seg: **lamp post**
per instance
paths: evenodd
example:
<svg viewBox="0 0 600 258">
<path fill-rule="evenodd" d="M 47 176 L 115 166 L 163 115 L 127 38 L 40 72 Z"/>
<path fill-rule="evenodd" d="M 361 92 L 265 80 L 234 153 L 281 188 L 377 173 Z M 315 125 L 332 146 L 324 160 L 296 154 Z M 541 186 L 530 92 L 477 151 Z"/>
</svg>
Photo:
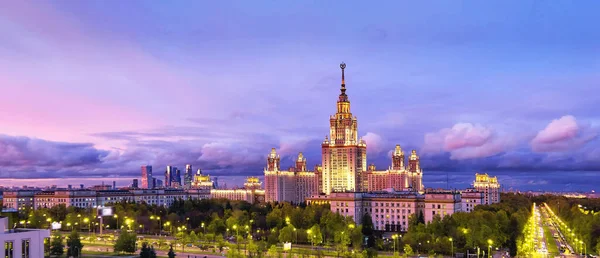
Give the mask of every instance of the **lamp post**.
<svg viewBox="0 0 600 258">
<path fill-rule="evenodd" d="M 310 238 L 312 249 L 314 252 L 314 238 L 313 240 L 312 230 L 309 229 L 305 232 L 307 232 L 307 234 Z"/>
<path fill-rule="evenodd" d="M 295 244 L 297 244 L 297 232 L 295 231 L 297 231 L 295 227 L 293 230 L 294 231 L 295 239 Z"/>
<path fill-rule="evenodd" d="M 489 243 L 488 248 L 488 257 L 491 257 L 491 249 L 493 242 L 491 239 L 488 239 L 488 245 Z"/>
<path fill-rule="evenodd" d="M 160 216 L 156 216 L 152 215 L 151 217 L 150 215 L 150 220 L 157 220 L 159 225 L 159 236 L 162 230 L 162 225 Z"/>
<path fill-rule="evenodd" d="M 83 222 L 88 224 L 88 232 L 90 232 L 91 231 L 90 226 L 90 220 L 88 218 L 84 218 Z"/>
<path fill-rule="evenodd" d="M 398 236 L 399 235 L 396 234 L 392 235 L 393 243 L 394 251 L 394 255 L 396 251 L 396 240 Z"/>
<path fill-rule="evenodd" d="M 203 230 L 203 234 L 205 234 L 205 223 L 203 222 L 202 221 L 201 226 Z"/>
<path fill-rule="evenodd" d="M 119 221 L 118 216 L 116 213 L 113 217 L 116 219 L 117 225 L 116 229 L 119 229 Z"/>
<path fill-rule="evenodd" d="M 449 238 L 449 240 L 451 244 L 451 251 L 452 257 L 454 257 L 453 246 L 453 238 Z"/>
</svg>

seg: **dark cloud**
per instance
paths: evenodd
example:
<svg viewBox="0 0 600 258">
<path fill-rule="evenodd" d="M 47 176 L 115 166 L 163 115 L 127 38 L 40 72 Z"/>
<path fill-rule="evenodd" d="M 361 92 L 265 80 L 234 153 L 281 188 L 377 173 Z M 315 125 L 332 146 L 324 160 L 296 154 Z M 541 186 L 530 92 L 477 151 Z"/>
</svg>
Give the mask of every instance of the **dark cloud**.
<svg viewBox="0 0 600 258">
<path fill-rule="evenodd" d="M 109 151 L 100 150 L 96 149 L 92 144 L 82 143 L 68 143 L 49 141 L 40 139 L 24 137 L 16 137 L 5 135 L 0 135 L 0 166 L 5 167 L 28 167 L 51 168 L 64 168 L 94 166 L 101 163 L 104 158 L 108 155 Z"/>
</svg>

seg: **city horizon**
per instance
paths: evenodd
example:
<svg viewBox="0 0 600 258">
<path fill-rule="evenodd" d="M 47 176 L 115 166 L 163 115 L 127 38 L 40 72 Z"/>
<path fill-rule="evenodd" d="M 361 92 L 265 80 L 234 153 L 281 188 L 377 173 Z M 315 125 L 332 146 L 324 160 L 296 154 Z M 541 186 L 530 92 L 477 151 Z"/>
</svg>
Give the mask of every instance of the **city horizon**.
<svg viewBox="0 0 600 258">
<path fill-rule="evenodd" d="M 403 22 L 392 22 L 364 13 L 373 23 L 351 18 L 362 15 L 355 10 L 336 14 L 336 19 L 317 9 L 280 7 L 280 12 L 297 15 L 277 25 L 270 22 L 279 16 L 243 3 L 241 10 L 218 4 L 208 4 L 221 13 L 236 12 L 236 20 L 250 27 L 221 27 L 218 16 L 207 13 L 201 19 L 178 4 L 165 9 L 165 13 L 136 12 L 132 21 L 126 12 L 111 13 L 112 8 L 91 3 L 54 3 L 12 2 L 0 11 L 0 32 L 8 36 L 8 43 L 0 45 L 0 83 L 5 94 L 0 95 L 0 113 L 4 118 L 0 133 L 0 181 L 7 182 L 86 180 L 97 182 L 140 178 L 140 166 L 149 164 L 160 178 L 168 164 L 183 169 L 187 163 L 227 182 L 227 177 L 262 176 L 271 147 L 281 155 L 281 169 L 293 166 L 299 151 L 305 155 L 309 169 L 322 162 L 319 148 L 328 132 L 327 119 L 333 114 L 340 81 L 338 63 L 345 60 L 348 95 L 359 124 L 358 136 L 367 141 L 367 160 L 380 170 L 389 168 L 393 147 L 399 143 L 407 153 L 414 149 L 419 153 L 425 187 L 465 188 L 477 172 L 496 175 L 505 189 L 555 191 L 592 191 L 600 177 L 600 115 L 594 108 L 600 100 L 594 90 L 597 79 L 593 68 L 600 59 L 594 48 L 600 37 L 586 22 L 565 19 L 563 14 L 547 11 L 557 7 L 577 11 L 583 17 L 593 17 L 592 9 L 565 4 L 538 5 L 534 11 L 548 14 L 532 17 L 525 5 L 508 4 L 480 10 L 499 20 L 487 28 L 492 34 L 473 28 L 481 18 L 476 4 L 433 6 L 431 10 L 417 3 L 405 7 Z M 423 24 L 418 15 L 430 16 L 446 8 L 448 12 L 439 18 L 450 24 Z M 146 3 L 147 11 L 166 7 L 158 3 Z M 544 28 L 568 21 L 570 29 L 558 25 L 551 31 Z M 586 37 L 573 39 L 573 31 L 586 32 Z M 135 10 L 135 4 L 121 3 L 123 10 Z M 435 33 L 440 26 L 457 34 Z M 321 27 L 318 22 L 303 21 L 308 16 L 327 24 Z M 336 5 L 324 4 L 323 10 L 335 10 Z M 198 27 L 193 23 L 213 25 L 213 29 Z M 464 20 L 452 19 L 457 12 L 465 16 Z M 30 16 L 46 22 L 41 24 L 30 21 Z M 284 26 L 292 27 L 299 33 L 289 33 Z M 169 20 L 174 16 L 181 17 L 182 23 Z M 231 185 L 242 185 L 238 179 L 231 179 Z M 513 29 L 529 35 L 526 39 Z"/>
</svg>

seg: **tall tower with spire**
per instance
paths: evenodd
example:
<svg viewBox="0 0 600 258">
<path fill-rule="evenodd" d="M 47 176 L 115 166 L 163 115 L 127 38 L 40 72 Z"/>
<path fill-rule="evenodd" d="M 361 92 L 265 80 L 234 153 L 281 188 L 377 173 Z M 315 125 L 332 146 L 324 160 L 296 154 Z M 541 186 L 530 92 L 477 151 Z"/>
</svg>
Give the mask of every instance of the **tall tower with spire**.
<svg viewBox="0 0 600 258">
<path fill-rule="evenodd" d="M 363 174 L 367 167 L 366 162 L 366 144 L 363 140 L 358 138 L 358 131 L 357 118 L 353 116 L 350 110 L 350 102 L 346 93 L 345 74 L 346 63 L 340 63 L 342 74 L 341 88 L 337 103 L 337 110 L 336 114 L 330 117 L 330 133 L 328 138 L 327 136 L 322 144 L 322 175 L 323 179 L 322 190 L 326 195 L 332 192 L 355 191 L 364 191 L 367 189 L 366 180 Z"/>
<path fill-rule="evenodd" d="M 419 157 L 416 152 L 416 150 L 412 150 L 408 160 L 408 166 L 407 170 L 409 171 L 409 176 L 410 186 L 411 186 L 413 190 L 421 192 L 424 191 L 422 181 L 422 174 L 423 172 L 420 166 Z"/>
</svg>

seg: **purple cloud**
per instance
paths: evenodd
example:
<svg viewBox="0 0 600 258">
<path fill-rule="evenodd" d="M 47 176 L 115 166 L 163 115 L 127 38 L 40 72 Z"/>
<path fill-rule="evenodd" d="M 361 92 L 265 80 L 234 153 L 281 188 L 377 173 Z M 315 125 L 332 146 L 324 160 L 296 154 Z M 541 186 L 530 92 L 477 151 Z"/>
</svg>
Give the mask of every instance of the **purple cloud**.
<svg viewBox="0 0 600 258">
<path fill-rule="evenodd" d="M 24 137 L 14 137 L 6 135 L 0 135 L 0 166 L 7 167 L 28 167 L 51 168 L 60 168 L 83 167 L 96 165 L 101 163 L 103 159 L 107 157 L 109 152 L 94 148 L 93 144 L 83 143 L 84 144 L 74 143 L 68 143 L 49 141 L 34 138 Z"/>
<path fill-rule="evenodd" d="M 532 139 L 530 143 L 533 151 L 538 152 L 557 152 L 576 149 L 595 139 L 598 135 L 597 130 L 588 125 L 579 123 L 574 116 L 568 115 L 552 121 Z"/>
<path fill-rule="evenodd" d="M 504 138 L 500 139 L 492 128 L 482 126 L 478 124 L 464 123 L 459 123 L 450 128 L 444 128 L 434 133 L 425 133 L 423 151 L 426 153 L 433 154 L 441 152 L 448 152 L 451 154 L 450 159 L 460 160 L 489 157 L 505 151 L 509 144 Z"/>
<path fill-rule="evenodd" d="M 367 146 L 367 150 L 369 154 L 374 155 L 376 155 L 384 151 L 384 146 L 385 142 L 383 138 L 378 134 L 370 132 L 368 132 L 361 138 L 366 142 Z"/>
</svg>

